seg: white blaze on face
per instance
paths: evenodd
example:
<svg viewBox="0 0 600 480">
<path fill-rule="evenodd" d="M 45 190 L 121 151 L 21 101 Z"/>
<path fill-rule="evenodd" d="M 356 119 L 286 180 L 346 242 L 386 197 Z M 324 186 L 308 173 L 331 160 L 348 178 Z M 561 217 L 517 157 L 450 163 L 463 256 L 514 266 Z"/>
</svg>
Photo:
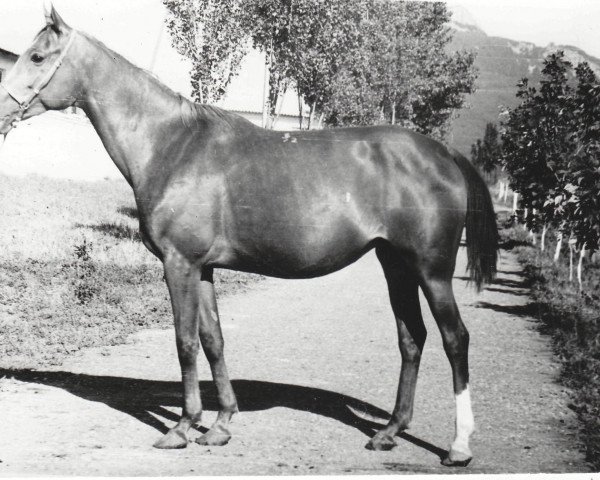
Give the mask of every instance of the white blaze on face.
<svg viewBox="0 0 600 480">
<path fill-rule="evenodd" d="M 463 454 L 469 457 L 471 456 L 471 452 L 469 448 L 469 438 L 474 429 L 474 421 L 471 404 L 470 394 L 468 384 L 463 391 L 455 396 L 456 406 L 456 436 L 451 448 L 452 451 Z"/>
</svg>

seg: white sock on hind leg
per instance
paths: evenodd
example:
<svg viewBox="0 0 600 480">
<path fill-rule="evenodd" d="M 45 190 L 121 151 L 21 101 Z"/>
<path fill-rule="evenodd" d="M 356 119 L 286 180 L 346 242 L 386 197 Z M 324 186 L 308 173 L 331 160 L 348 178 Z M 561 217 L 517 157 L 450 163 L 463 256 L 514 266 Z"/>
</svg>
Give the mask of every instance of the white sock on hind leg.
<svg viewBox="0 0 600 480">
<path fill-rule="evenodd" d="M 455 396 L 456 408 L 456 437 L 450 449 L 454 452 L 459 452 L 469 457 L 472 455 L 469 447 L 469 438 L 474 430 L 474 421 L 471 404 L 470 394 L 468 384 L 465 389 Z"/>
</svg>

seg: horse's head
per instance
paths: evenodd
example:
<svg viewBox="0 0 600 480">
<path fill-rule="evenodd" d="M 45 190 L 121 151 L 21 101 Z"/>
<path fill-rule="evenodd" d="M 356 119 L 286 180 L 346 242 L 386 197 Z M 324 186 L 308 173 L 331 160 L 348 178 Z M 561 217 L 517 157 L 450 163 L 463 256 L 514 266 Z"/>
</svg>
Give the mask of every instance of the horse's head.
<svg viewBox="0 0 600 480">
<path fill-rule="evenodd" d="M 63 109 L 74 104 L 76 99 L 76 86 L 73 65 L 69 60 L 69 54 L 77 33 L 65 23 L 53 7 L 46 8 L 46 25 L 36 37 L 33 43 L 21 56 L 0 84 L 0 134 L 7 134 L 18 121 L 37 115 L 52 109 Z"/>
</svg>

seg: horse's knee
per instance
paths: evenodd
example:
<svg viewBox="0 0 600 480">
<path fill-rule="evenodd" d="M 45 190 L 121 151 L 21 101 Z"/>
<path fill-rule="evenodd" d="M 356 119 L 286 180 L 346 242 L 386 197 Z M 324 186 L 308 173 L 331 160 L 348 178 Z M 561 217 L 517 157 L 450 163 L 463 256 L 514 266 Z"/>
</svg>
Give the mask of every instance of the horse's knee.
<svg viewBox="0 0 600 480">
<path fill-rule="evenodd" d="M 216 361 L 223 357 L 224 341 L 220 338 L 216 337 L 213 335 L 201 335 L 201 341 L 203 350 L 209 362 Z"/>
<path fill-rule="evenodd" d="M 414 341 L 402 340 L 400 342 L 400 349 L 402 357 L 403 362 L 409 362 L 416 363 L 420 362 L 424 343 L 424 338 L 423 341 L 418 344 Z"/>
<path fill-rule="evenodd" d="M 202 343 L 202 349 L 208 360 L 209 361 L 215 361 L 222 357 L 223 357 L 223 350 L 225 346 L 225 343 L 222 336 L 211 329 L 204 329 L 201 325 L 200 330 L 200 340 Z"/>
<path fill-rule="evenodd" d="M 199 349 L 199 342 L 197 338 L 182 338 L 177 340 L 177 345 L 178 355 L 181 362 L 195 362 Z"/>
</svg>

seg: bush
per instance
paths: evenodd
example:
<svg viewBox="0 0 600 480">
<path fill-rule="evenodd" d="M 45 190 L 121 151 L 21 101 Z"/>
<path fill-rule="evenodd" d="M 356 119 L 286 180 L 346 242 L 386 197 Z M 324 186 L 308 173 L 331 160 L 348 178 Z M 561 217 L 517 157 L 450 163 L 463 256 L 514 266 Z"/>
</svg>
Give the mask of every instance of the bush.
<svg viewBox="0 0 600 480">
<path fill-rule="evenodd" d="M 76 258 L 74 262 L 66 267 L 73 269 L 74 276 L 73 283 L 75 296 L 80 304 L 88 304 L 93 297 L 97 292 L 98 288 L 95 282 L 96 267 L 91 258 L 91 252 L 94 245 L 85 238 L 82 243 L 74 246 L 74 251 Z"/>
<path fill-rule="evenodd" d="M 539 249 L 529 246 L 519 246 L 514 250 L 524 270 L 525 275 L 531 288 L 531 296 L 539 315 L 541 331 L 552 336 L 555 353 L 562 363 L 561 382 L 572 390 L 572 402 L 570 406 L 577 414 L 580 422 L 581 439 L 586 449 L 586 457 L 593 465 L 595 470 L 600 469 L 600 277 L 600 265 L 594 264 L 586 265 L 584 292 L 580 291 L 577 282 L 569 282 L 568 261 L 563 260 L 555 264 L 552 259 L 552 248 L 543 253 Z M 504 239 L 516 238 L 523 230 L 519 227 L 503 230 L 501 234 Z"/>
</svg>

